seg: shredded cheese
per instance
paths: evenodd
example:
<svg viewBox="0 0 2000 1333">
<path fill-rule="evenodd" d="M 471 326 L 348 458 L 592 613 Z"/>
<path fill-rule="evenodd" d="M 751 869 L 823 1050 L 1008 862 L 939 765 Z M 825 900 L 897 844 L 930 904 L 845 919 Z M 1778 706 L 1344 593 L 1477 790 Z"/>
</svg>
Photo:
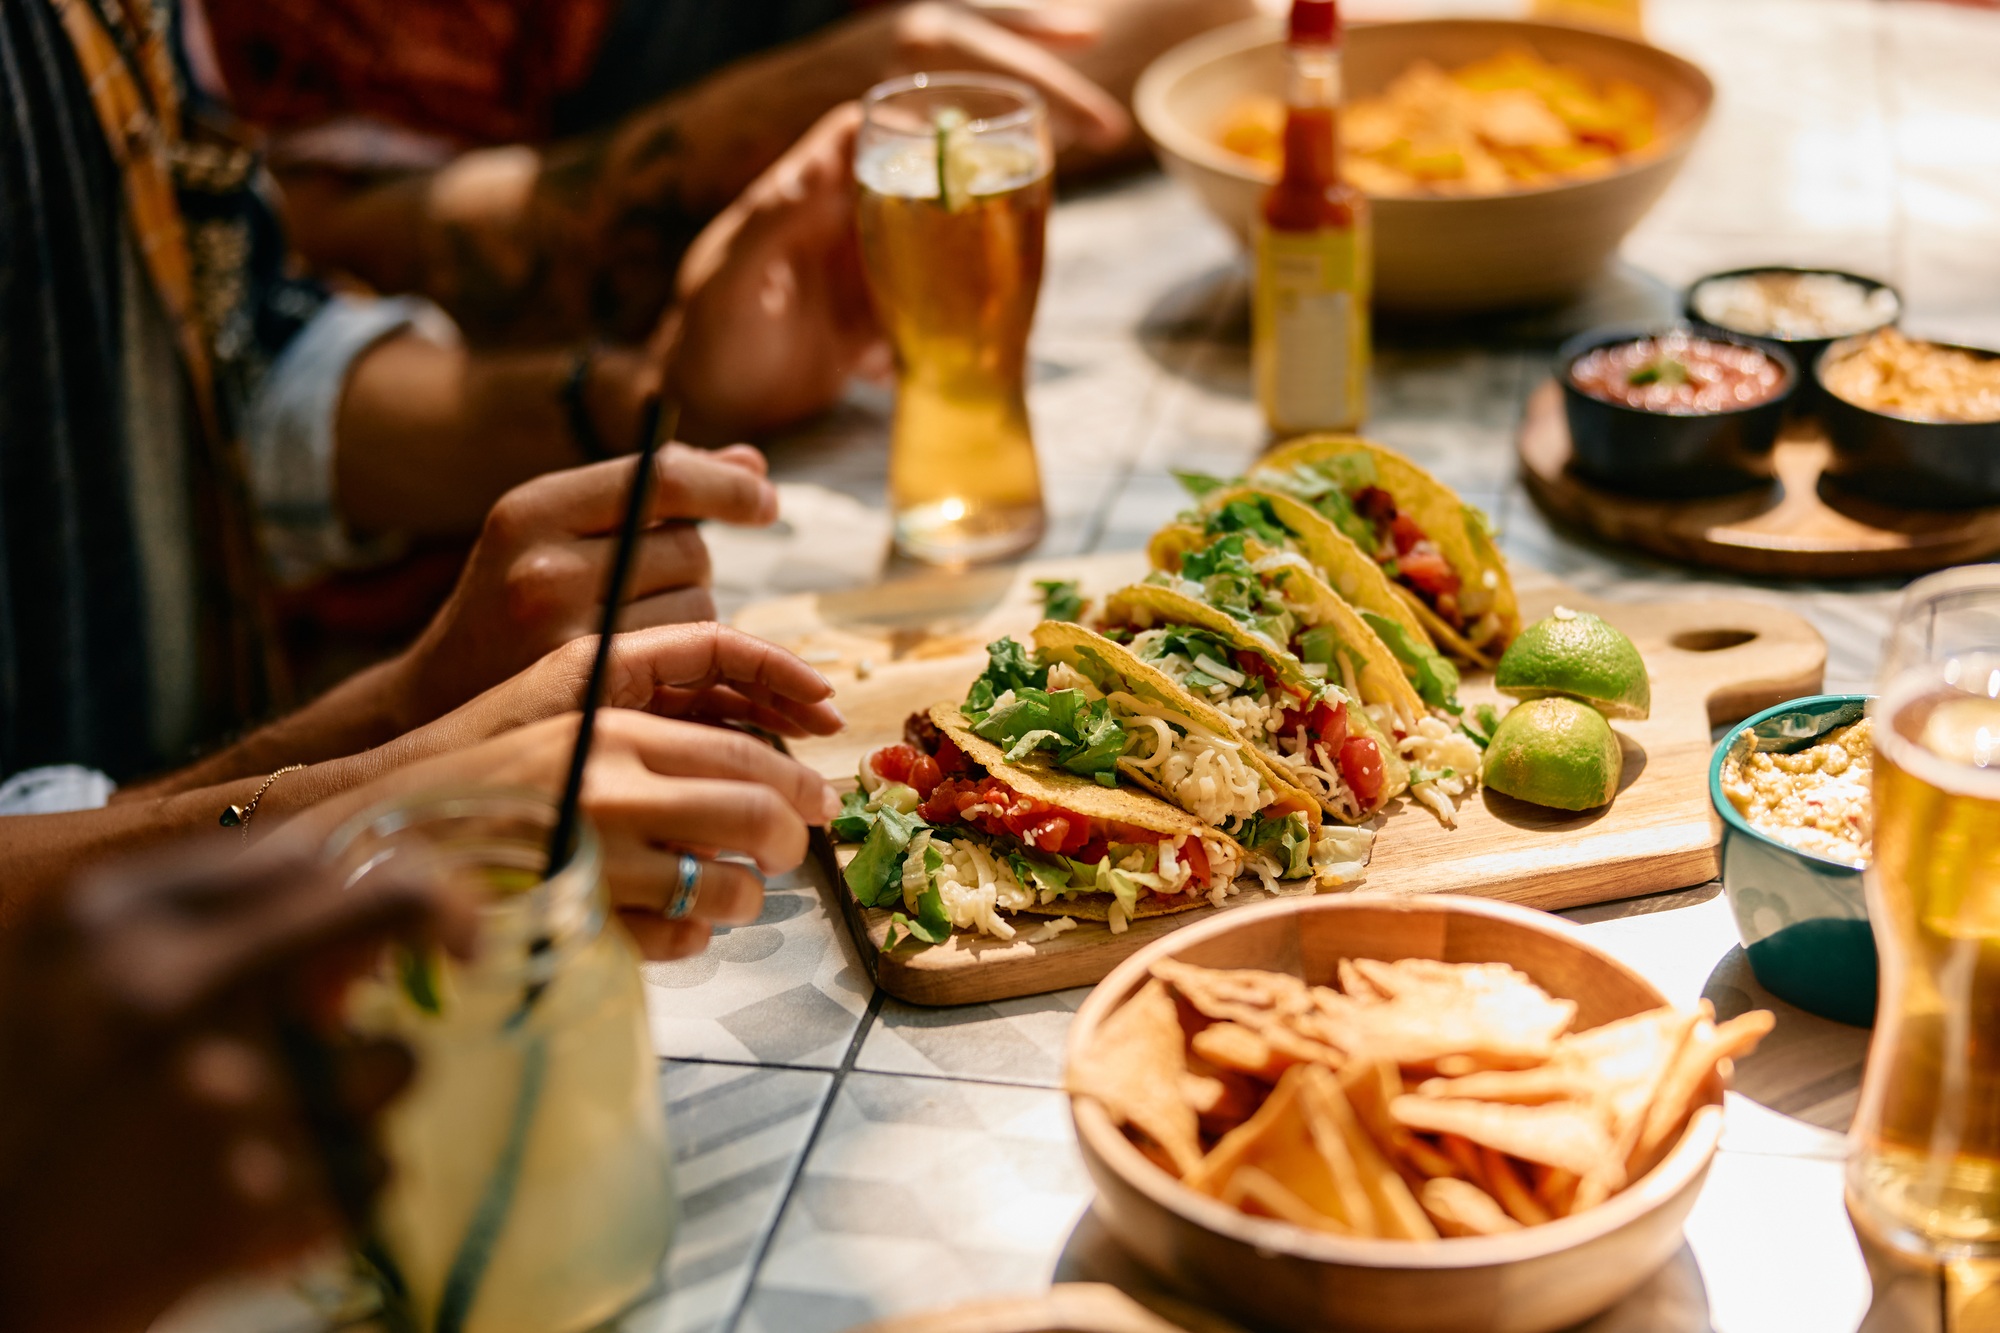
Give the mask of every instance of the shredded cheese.
<svg viewBox="0 0 2000 1333">
<path fill-rule="evenodd" d="M 1436 716 L 1419 719 L 1414 730 L 1399 740 L 1399 751 L 1412 768 L 1411 796 L 1433 811 L 1446 827 L 1455 826 L 1456 807 L 1478 787 L 1482 756 L 1478 746 L 1467 736 Z M 1413 781 L 1420 773 L 1426 775 L 1425 781 Z"/>
</svg>

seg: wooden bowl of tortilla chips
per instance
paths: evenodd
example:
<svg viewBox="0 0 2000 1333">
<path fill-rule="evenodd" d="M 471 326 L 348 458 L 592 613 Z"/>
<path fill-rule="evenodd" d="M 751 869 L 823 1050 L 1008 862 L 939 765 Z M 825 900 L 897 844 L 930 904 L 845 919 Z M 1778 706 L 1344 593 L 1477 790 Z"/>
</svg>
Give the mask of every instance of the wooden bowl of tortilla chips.
<svg viewBox="0 0 2000 1333">
<path fill-rule="evenodd" d="M 1655 109 L 1655 131 L 1645 146 L 1621 154 L 1595 171 L 1492 192 L 1383 192 L 1375 182 L 1356 179 L 1374 205 L 1374 301 L 1377 309 L 1422 317 L 1449 316 L 1559 302 L 1575 296 L 1603 270 L 1624 237 L 1672 183 L 1713 104 L 1714 87 L 1700 69 L 1669 52 L 1616 34 L 1554 24 L 1483 18 L 1440 18 L 1352 25 L 1345 36 L 1344 58 L 1347 98 L 1375 97 L 1413 68 L 1429 65 L 1452 69 L 1518 51 L 1601 84 L 1611 81 L 1640 89 Z M 1161 55 L 1134 90 L 1135 113 L 1167 172 L 1193 190 L 1212 214 L 1244 242 L 1277 168 L 1222 147 L 1217 135 L 1246 98 L 1281 95 L 1285 85 L 1282 24 L 1255 18 L 1203 34 Z"/>
<path fill-rule="evenodd" d="M 1712 1013 L 1675 1011 L 1652 985 L 1552 916 L 1509 904 L 1454 896 L 1407 899 L 1359 895 L 1277 901 L 1185 928 L 1132 956 L 1099 985 L 1080 1010 L 1067 1050 L 1074 1123 L 1105 1225 L 1135 1257 L 1173 1282 L 1198 1289 L 1223 1312 L 1279 1329 L 1544 1331 L 1566 1328 L 1611 1307 L 1671 1258 L 1719 1141 L 1726 1057 L 1746 1051 L 1770 1025 L 1761 1011 L 1716 1025 Z"/>
</svg>

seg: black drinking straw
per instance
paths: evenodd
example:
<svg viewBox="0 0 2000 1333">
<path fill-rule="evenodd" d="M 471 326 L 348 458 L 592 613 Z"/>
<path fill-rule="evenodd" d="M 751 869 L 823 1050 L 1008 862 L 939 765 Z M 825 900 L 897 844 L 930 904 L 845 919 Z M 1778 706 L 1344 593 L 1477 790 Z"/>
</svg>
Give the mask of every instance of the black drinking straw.
<svg viewBox="0 0 2000 1333">
<path fill-rule="evenodd" d="M 568 864 L 574 852 L 579 801 L 616 624 L 651 494 L 656 450 L 677 426 L 678 408 L 664 409 L 661 396 L 650 399 L 643 417 L 637 469 L 631 486 L 604 597 L 603 613 L 593 664 L 582 704 L 582 716 L 554 829 L 550 836 L 545 880 L 555 877 Z M 538 934 L 536 943 L 545 944 Z"/>
</svg>

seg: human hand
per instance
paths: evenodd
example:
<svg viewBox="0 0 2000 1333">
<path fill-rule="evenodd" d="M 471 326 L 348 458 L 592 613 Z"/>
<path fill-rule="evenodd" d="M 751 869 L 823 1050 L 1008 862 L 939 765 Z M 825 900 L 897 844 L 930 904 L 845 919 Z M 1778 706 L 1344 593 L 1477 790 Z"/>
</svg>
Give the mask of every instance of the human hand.
<svg viewBox="0 0 2000 1333">
<path fill-rule="evenodd" d="M 1059 148 L 1073 144 L 1102 153 L 1119 147 L 1132 135 L 1132 121 L 1119 101 L 1066 60 L 1097 44 L 1102 24 L 1090 7 L 1037 0 L 973 0 L 963 4 L 923 0 L 912 4 L 882 7 L 829 31 L 827 58 L 868 70 L 868 83 L 925 71 L 978 71 L 1013 77 L 1037 89 L 1048 103 L 1052 131 Z"/>
<path fill-rule="evenodd" d="M 534 663 L 549 651 L 598 629 L 609 568 L 635 462 L 621 459 L 541 476 L 510 491 L 493 506 L 453 593 L 394 670 L 394 730 L 404 732 L 440 716 Z M 620 629 L 714 620 L 708 553 L 694 522 L 705 519 L 762 526 L 776 519 L 778 501 L 760 452 L 746 445 L 710 453 L 673 443 L 658 453 L 647 530 L 642 534 L 619 623 Z"/>
<path fill-rule="evenodd" d="M 857 199 L 853 163 L 859 108 L 850 104 L 834 109 L 759 177 L 697 237 L 683 261 L 678 278 L 678 303 L 649 348 L 683 410 L 689 438 L 737 438 L 757 435 L 820 413 L 838 400 L 851 375 L 888 366 L 887 349 L 867 291 L 856 228 Z"/>
<path fill-rule="evenodd" d="M 286 1018 L 322 1027 L 346 982 L 391 938 L 434 939 L 461 953 L 469 946 L 473 918 L 463 904 L 388 875 L 349 890 L 305 856 L 259 848 L 244 858 L 173 854 L 95 873 L 68 891 L 47 895 L 0 942 L 0 1150 L 0 1327 L 35 1333 L 141 1327 L 183 1292 L 210 1278 L 293 1255 L 336 1231 L 340 1220 L 320 1153 L 283 1061 L 279 1024 Z M 402 1089 L 413 1071 L 408 1052 L 392 1042 L 345 1040 L 328 1047 L 341 1111 L 360 1130 Z"/>
<path fill-rule="evenodd" d="M 783 873 L 799 865 L 807 852 L 809 827 L 825 825 L 840 809 L 837 794 L 819 774 L 747 734 L 617 707 L 599 710 L 581 802 L 599 837 L 611 900 L 644 953 L 656 959 L 699 953 L 715 925 L 747 924 L 761 912 L 763 874 Z M 565 780 L 579 719 L 570 714 L 515 728 L 481 743 L 396 769 L 374 782 L 312 807 L 274 833 L 273 839 L 316 845 L 350 815 L 384 800 L 468 784 L 529 787 L 556 796 Z M 693 911 L 675 921 L 663 914 L 676 893 L 681 853 L 700 857 L 700 880 Z M 718 859 L 723 855 L 748 859 L 755 867 Z"/>
<path fill-rule="evenodd" d="M 782 736 L 832 735 L 844 726 L 826 679 L 789 651 L 740 631 L 711 621 L 632 630 L 614 636 L 601 703 L 608 708 L 642 710 L 662 717 L 713 724 L 745 723 Z M 582 708 L 598 642 L 592 634 L 551 651 L 532 666 L 429 725 L 383 748 L 385 761 L 404 763 L 472 745 L 513 729 Z"/>
</svg>

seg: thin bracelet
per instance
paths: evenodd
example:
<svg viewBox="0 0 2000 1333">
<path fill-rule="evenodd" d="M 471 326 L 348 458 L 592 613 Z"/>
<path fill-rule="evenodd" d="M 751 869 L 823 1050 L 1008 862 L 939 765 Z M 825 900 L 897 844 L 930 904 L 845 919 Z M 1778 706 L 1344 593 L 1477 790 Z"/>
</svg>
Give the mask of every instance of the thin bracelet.
<svg viewBox="0 0 2000 1333">
<path fill-rule="evenodd" d="M 301 762 L 279 768 L 268 775 L 247 803 L 243 805 L 229 805 L 218 820 L 223 827 L 241 827 L 243 837 L 247 840 L 250 822 L 265 795 L 278 778 L 288 773 L 308 767 Z"/>
<path fill-rule="evenodd" d="M 603 461 L 613 456 L 606 446 L 589 411 L 587 393 L 590 374 L 598 358 L 600 350 L 598 343 L 592 342 L 585 345 L 576 353 L 559 392 L 559 399 L 564 410 L 570 434 L 579 451 L 592 462 Z"/>
</svg>

